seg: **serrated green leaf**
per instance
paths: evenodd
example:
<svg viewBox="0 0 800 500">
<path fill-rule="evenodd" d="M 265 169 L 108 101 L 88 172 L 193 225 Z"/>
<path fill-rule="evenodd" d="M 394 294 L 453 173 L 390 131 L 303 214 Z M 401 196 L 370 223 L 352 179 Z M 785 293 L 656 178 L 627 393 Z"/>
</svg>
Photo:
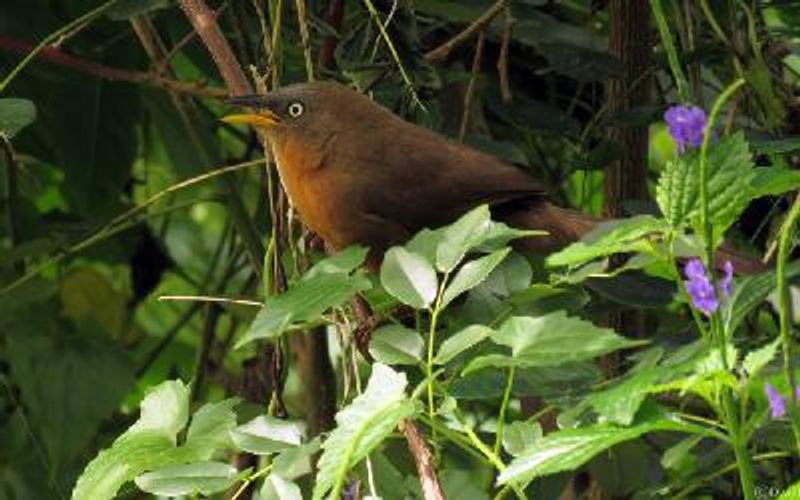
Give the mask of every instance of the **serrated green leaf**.
<svg viewBox="0 0 800 500">
<path fill-rule="evenodd" d="M 428 307 L 436 297 L 438 286 L 438 281 L 434 269 L 424 258 L 401 247 L 393 247 L 386 252 L 380 271 L 381 284 L 388 292 L 403 303 L 417 309 Z"/>
<path fill-rule="evenodd" d="M 236 344 L 237 348 L 258 339 L 276 338 L 283 334 L 291 324 L 316 320 L 328 309 L 342 305 L 357 293 L 368 289 L 371 285 L 368 278 L 360 271 L 350 275 L 342 272 L 322 273 L 300 281 L 284 293 L 270 297 L 265 301 L 265 306 L 258 314 L 247 332 Z"/>
<path fill-rule="evenodd" d="M 136 485 L 142 490 L 152 494 L 172 497 L 196 494 L 209 495 L 226 490 L 232 486 L 236 479 L 237 469 L 229 464 L 205 461 L 186 464 L 174 465 L 161 468 L 155 471 L 140 475 L 135 478 Z"/>
<path fill-rule="evenodd" d="M 681 227 L 690 213 L 697 203 L 698 189 L 697 185 L 698 179 L 696 172 L 697 158 L 692 153 L 667 161 L 656 188 L 656 200 L 662 213 L 669 224 L 675 228 Z"/>
<path fill-rule="evenodd" d="M 630 218 L 608 221 L 600 224 L 578 242 L 572 244 L 558 252 L 550 255 L 546 260 L 547 266 L 575 266 L 602 257 L 624 252 L 646 251 L 651 247 L 646 240 L 648 236 L 665 232 L 668 228 L 664 221 L 649 215 L 641 215 Z"/>
<path fill-rule="evenodd" d="M 232 439 L 237 448 L 252 453 L 260 455 L 266 455 L 278 452 L 294 447 L 299 446 L 302 440 L 302 432 L 298 423 L 284 420 L 265 415 L 261 415 L 229 432 Z"/>
<path fill-rule="evenodd" d="M 776 338 L 775 340 L 759 348 L 748 353 L 742 362 L 742 368 L 747 374 L 748 378 L 752 381 L 757 374 L 772 360 L 781 344 L 780 338 Z"/>
<path fill-rule="evenodd" d="M 0 101 L 0 135 L 3 135 L 10 139 L 14 137 L 17 133 L 32 123 L 36 120 L 37 112 L 36 107 L 33 102 L 27 99 L 15 98 L 2 98 Z"/>
<path fill-rule="evenodd" d="M 493 332 L 492 328 L 482 325 L 470 325 L 447 338 L 440 346 L 434 360 L 434 364 L 445 364 L 461 353 L 473 347 L 490 336 Z"/>
<path fill-rule="evenodd" d="M 479 284 L 488 277 L 491 272 L 503 261 L 510 251 L 510 248 L 505 248 L 466 263 L 458 271 L 443 293 L 441 305 L 442 308 L 446 307 L 449 303 L 461 294 L 471 289 Z"/>
<path fill-rule="evenodd" d="M 513 317 L 504 322 L 491 337 L 496 343 L 510 347 L 513 356 L 521 366 L 554 366 L 570 361 L 577 361 L 593 358 L 619 349 L 643 345 L 645 341 L 631 340 L 618 335 L 609 329 L 598 327 L 589 322 L 580 319 L 568 317 L 564 311 L 557 311 L 541 317 Z"/>
<path fill-rule="evenodd" d="M 406 376 L 379 362 L 372 365 L 372 374 L 365 391 L 336 415 L 337 426 L 323 443 L 323 452 L 318 464 L 318 472 L 313 493 L 314 500 L 320 500 L 326 496 L 332 488 L 342 487 L 349 470 L 353 467 L 383 441 L 399 424 L 403 419 L 411 417 L 416 411 L 416 404 L 405 396 L 405 390 L 407 383 Z"/>
<path fill-rule="evenodd" d="M 413 365 L 418 363 L 422 358 L 425 343 L 421 335 L 416 331 L 400 325 L 388 325 L 375 330 L 372 335 L 369 346 L 369 351 L 376 360 L 386 364 L 398 364 Z"/>
</svg>

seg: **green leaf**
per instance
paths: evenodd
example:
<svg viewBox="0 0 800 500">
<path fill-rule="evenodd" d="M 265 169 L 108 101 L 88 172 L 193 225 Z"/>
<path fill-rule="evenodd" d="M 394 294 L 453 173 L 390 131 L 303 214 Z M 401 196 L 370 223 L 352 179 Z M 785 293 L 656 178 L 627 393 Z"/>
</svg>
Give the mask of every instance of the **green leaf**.
<svg viewBox="0 0 800 500">
<path fill-rule="evenodd" d="M 580 319 L 567 317 L 565 311 L 557 311 L 541 317 L 513 317 L 504 322 L 491 337 L 496 343 L 510 347 L 512 351 L 512 355 L 520 366 L 554 366 L 570 361 L 578 361 L 596 357 L 619 349 L 643 345 L 645 341 L 630 340 L 620 336 L 609 329 L 597 327 L 591 323 Z"/>
<path fill-rule="evenodd" d="M 527 453 L 514 459 L 498 477 L 498 484 L 518 483 L 523 484 L 537 477 L 565 471 L 575 470 L 603 451 L 617 444 L 637 438 L 646 433 L 660 430 L 691 431 L 691 427 L 675 419 L 652 418 L 630 427 L 619 427 L 611 425 L 599 425 L 583 428 L 562 430 L 549 434 L 535 444 Z"/>
<path fill-rule="evenodd" d="M 424 228 L 415 235 L 403 246 L 409 251 L 422 257 L 434 268 L 436 264 L 436 256 L 437 250 L 444 236 L 445 228 L 440 228 L 433 230 Z"/>
<path fill-rule="evenodd" d="M 369 351 L 376 360 L 386 364 L 414 365 L 421 361 L 425 343 L 419 332 L 400 325 L 388 325 L 375 330 L 372 335 L 369 346 Z"/>
<path fill-rule="evenodd" d="M 487 278 L 482 284 L 496 296 L 507 297 L 516 293 L 520 293 L 526 290 L 531 284 L 533 277 L 533 269 L 527 259 L 518 253 L 512 252 L 501 263 Z"/>
<path fill-rule="evenodd" d="M 284 478 L 279 475 L 272 473 L 266 477 L 259 492 L 258 500 L 303 500 L 301 489 L 297 484 Z"/>
<path fill-rule="evenodd" d="M 321 445 L 321 438 L 318 436 L 308 442 L 298 447 L 288 448 L 273 458 L 273 472 L 288 480 L 293 480 L 312 472 L 312 459 L 320 449 Z"/>
<path fill-rule="evenodd" d="M 393 247 L 386 252 L 380 271 L 381 284 L 388 292 L 403 303 L 416 309 L 420 309 L 428 307 L 436 297 L 437 291 L 437 279 L 435 271 L 424 258 L 401 247 Z"/>
<path fill-rule="evenodd" d="M 795 500 L 800 497 L 800 481 L 797 481 L 788 487 L 776 500 Z"/>
<path fill-rule="evenodd" d="M 406 376 L 379 362 L 372 365 L 372 374 L 365 391 L 336 415 L 337 426 L 323 444 L 323 452 L 318 464 L 318 472 L 313 494 L 314 500 L 321 500 L 332 488 L 341 490 L 349 470 L 381 443 L 399 424 L 403 419 L 411 417 L 416 411 L 415 403 L 407 398 L 405 394 L 407 383 Z"/>
<path fill-rule="evenodd" d="M 458 355 L 471 348 L 490 336 L 494 331 L 489 327 L 482 325 L 470 325 L 447 338 L 440 346 L 434 360 L 434 364 L 446 364 Z"/>
<path fill-rule="evenodd" d="M 651 386 L 659 380 L 663 371 L 655 367 L 649 367 L 638 371 L 628 377 L 620 383 L 608 390 L 592 393 L 587 400 L 604 419 L 616 424 L 627 426 L 633 421 L 636 413 L 648 394 Z"/>
<path fill-rule="evenodd" d="M 742 368 L 747 374 L 748 378 L 752 381 L 757 374 L 772 360 L 781 344 L 780 338 L 776 338 L 775 340 L 755 350 L 748 353 L 745 357 L 742 363 Z"/>
<path fill-rule="evenodd" d="M 482 205 L 467 213 L 450 225 L 445 228 L 442 238 L 437 248 L 436 259 L 436 267 L 443 272 L 450 272 L 461 262 L 467 253 L 475 248 L 484 241 L 491 224 L 490 213 L 487 205 Z"/>
<path fill-rule="evenodd" d="M 35 430 L 39 455 L 44 452 L 49 466 L 51 474 L 63 474 L 84 451 L 98 431 L 98 426 L 115 412 L 126 393 L 133 387 L 134 380 L 130 361 L 124 349 L 87 323 L 87 331 L 76 331 L 71 321 L 59 316 L 60 312 L 47 301 L 32 307 L 17 309 L 11 317 L 0 320 L 7 323 L 1 328 L 4 348 L 3 359 L 8 365 L 13 382 L 19 390 L 19 398 L 24 405 L 27 422 Z M 15 300 L 30 300 L 27 286 L 8 295 Z M 43 286 L 49 291 L 52 281 L 30 281 L 30 286 Z"/>
<path fill-rule="evenodd" d="M 516 457 L 526 453 L 535 446 L 535 445 L 543 436 L 543 430 L 538 421 L 519 421 L 513 422 L 507 425 L 503 433 L 503 447 L 509 454 Z"/>
<path fill-rule="evenodd" d="M 187 464 L 175 465 L 164 467 L 152 472 L 142 474 L 135 478 L 136 485 L 144 491 L 152 494 L 172 497 L 197 494 L 208 495 L 226 490 L 232 486 L 236 479 L 237 469 L 229 464 L 205 461 Z"/>
<path fill-rule="evenodd" d="M 297 423 L 279 419 L 265 415 L 261 415 L 231 431 L 230 435 L 237 448 L 252 453 L 260 455 L 267 455 L 300 445 L 302 440 L 302 431 Z"/>
<path fill-rule="evenodd" d="M 735 280 L 731 297 L 724 305 L 722 313 L 724 330 L 730 334 L 734 332 L 744 318 L 767 298 L 776 288 L 776 279 L 774 270 L 752 276 L 740 280 Z M 800 274 L 800 262 L 795 262 L 788 265 L 786 271 L 787 279 L 794 278 Z"/>
<path fill-rule="evenodd" d="M 783 137 L 785 138 L 770 140 L 752 140 L 750 143 L 754 151 L 759 154 L 767 154 L 767 155 L 788 153 L 800 150 L 800 137 Z"/>
<path fill-rule="evenodd" d="M 608 221 L 600 224 L 579 241 L 548 257 L 546 261 L 548 266 L 575 266 L 599 258 L 623 252 L 648 251 L 651 245 L 645 240 L 648 236 L 665 232 L 668 228 L 663 220 L 647 215 L 640 215 L 631 218 Z"/>
<path fill-rule="evenodd" d="M 175 450 L 177 434 L 186 424 L 188 418 L 189 390 L 181 381 L 167 381 L 150 390 L 141 404 L 140 418 L 107 449 L 100 452 L 87 466 L 75 485 L 72 495 L 73 500 L 106 500 L 114 497 L 117 491 L 123 484 L 149 469 L 179 463 L 183 457 L 169 453 Z"/>
<path fill-rule="evenodd" d="M 747 142 L 740 131 L 723 139 L 709 149 L 706 162 L 708 179 L 709 219 L 720 235 L 728 228 L 755 195 L 751 185 L 754 174 L 754 166 Z M 656 199 L 666 219 L 673 228 L 681 228 L 689 219 L 696 228 L 699 220 L 700 206 L 698 181 L 700 160 L 698 152 L 688 152 L 668 162 L 657 186 Z"/>
<path fill-rule="evenodd" d="M 283 294 L 272 296 L 267 299 L 264 307 L 258 314 L 247 332 L 237 344 L 237 348 L 255 340 L 266 338 L 270 339 L 280 337 L 292 323 L 312 321 L 318 319 L 326 310 L 341 305 L 350 299 L 353 295 L 370 287 L 369 281 L 361 271 L 351 275 L 344 273 L 320 273 L 310 278 L 302 280 Z"/>
<path fill-rule="evenodd" d="M 773 167 L 769 168 L 754 168 L 754 174 L 750 184 L 753 191 L 753 198 L 757 198 L 765 196 L 777 195 L 796 190 L 800 187 L 800 171 L 786 168 L 777 168 Z"/>
<path fill-rule="evenodd" d="M 184 446 L 192 449 L 195 456 L 204 460 L 210 459 L 218 450 L 230 448 L 231 443 L 230 433 L 236 426 L 236 415 L 232 410 L 239 402 L 239 398 L 231 398 L 218 402 L 205 404 L 193 414 Z"/>
<path fill-rule="evenodd" d="M 174 4 L 175 0 L 118 0 L 115 5 L 106 12 L 106 16 L 111 19 L 117 21 L 126 21 L 135 16 L 145 14 L 160 9 L 168 7 Z"/>
<path fill-rule="evenodd" d="M 687 437 L 665 451 L 660 462 L 665 469 L 680 470 L 682 465 L 690 456 L 691 450 L 705 437 L 701 435 L 695 435 Z"/>
<path fill-rule="evenodd" d="M 331 256 L 325 258 L 316 263 L 313 267 L 306 272 L 303 277 L 304 281 L 320 274 L 350 273 L 362 265 L 368 254 L 368 248 L 356 245 L 347 248 Z"/>
<path fill-rule="evenodd" d="M 491 272 L 503 261 L 510 251 L 509 247 L 494 252 L 486 256 L 468 262 L 462 266 L 444 291 L 442 299 L 441 307 L 444 308 L 457 297 L 461 294 L 471 289 L 479 284 L 488 277 Z"/>
<path fill-rule="evenodd" d="M 12 139 L 17 133 L 35 121 L 37 113 L 36 107 L 34 103 L 28 99 L 14 98 L 2 98 L 0 101 L 0 134 Z"/>
</svg>

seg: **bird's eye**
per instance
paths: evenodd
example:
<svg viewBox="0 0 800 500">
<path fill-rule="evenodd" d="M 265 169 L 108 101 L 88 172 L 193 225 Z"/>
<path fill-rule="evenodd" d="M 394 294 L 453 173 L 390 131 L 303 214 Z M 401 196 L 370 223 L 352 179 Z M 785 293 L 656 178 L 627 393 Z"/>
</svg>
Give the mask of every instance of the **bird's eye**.
<svg viewBox="0 0 800 500">
<path fill-rule="evenodd" d="M 289 105 L 288 109 L 288 113 L 292 118 L 296 118 L 300 116 L 304 112 L 304 108 L 301 102 L 294 102 Z"/>
</svg>

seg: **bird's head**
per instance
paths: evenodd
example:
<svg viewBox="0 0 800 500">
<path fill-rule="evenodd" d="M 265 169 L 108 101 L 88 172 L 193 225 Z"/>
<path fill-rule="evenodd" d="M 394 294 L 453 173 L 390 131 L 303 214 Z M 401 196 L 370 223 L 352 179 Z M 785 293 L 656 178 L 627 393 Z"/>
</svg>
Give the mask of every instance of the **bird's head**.
<svg viewBox="0 0 800 500">
<path fill-rule="evenodd" d="M 263 132 L 271 140 L 281 141 L 285 139 L 310 145 L 325 140 L 330 134 L 352 125 L 352 121 L 377 108 L 368 98 L 345 86 L 330 82 L 298 83 L 281 88 L 264 95 L 254 95 L 234 97 L 227 100 L 228 104 L 249 108 L 250 112 L 225 116 L 222 120 L 234 124 L 248 124 Z"/>
</svg>

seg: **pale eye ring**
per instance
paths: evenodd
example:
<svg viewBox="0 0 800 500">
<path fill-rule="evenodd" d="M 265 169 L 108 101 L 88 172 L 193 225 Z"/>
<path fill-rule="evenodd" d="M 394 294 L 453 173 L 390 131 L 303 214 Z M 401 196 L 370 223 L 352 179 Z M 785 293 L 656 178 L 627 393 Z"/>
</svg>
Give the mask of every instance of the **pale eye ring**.
<svg viewBox="0 0 800 500">
<path fill-rule="evenodd" d="M 294 102 L 289 105 L 288 109 L 288 113 L 292 118 L 296 118 L 303 114 L 304 110 L 302 103 L 298 102 Z"/>
</svg>

